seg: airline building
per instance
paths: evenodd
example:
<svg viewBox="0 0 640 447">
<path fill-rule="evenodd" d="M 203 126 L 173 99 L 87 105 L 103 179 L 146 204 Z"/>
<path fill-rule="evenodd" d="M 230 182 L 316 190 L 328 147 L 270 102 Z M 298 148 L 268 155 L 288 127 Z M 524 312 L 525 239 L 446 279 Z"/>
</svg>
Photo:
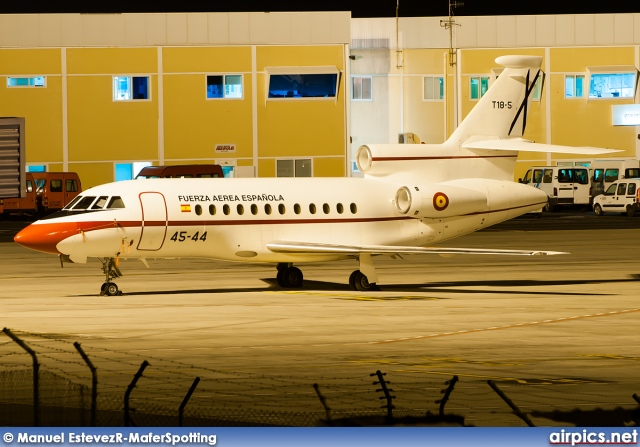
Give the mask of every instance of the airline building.
<svg viewBox="0 0 640 447">
<path fill-rule="evenodd" d="M 638 81 L 640 62 L 640 14 L 472 17 L 418 18 L 351 19 L 349 12 L 318 12 L 310 13 L 213 13 L 84 15 L 78 14 L 0 15 L 0 117 L 25 117 L 27 166 L 32 170 L 77 171 L 86 187 L 133 176 L 140 166 L 151 164 L 220 163 L 229 176 L 359 176 L 352 159 L 359 145 L 367 143 L 442 143 L 501 72 L 493 59 L 503 54 L 533 54 L 543 56 L 545 88 L 534 88 L 525 138 L 553 144 L 601 146 L 622 149 L 617 158 L 640 158 L 640 121 Z M 521 154 L 516 178 L 532 165 L 589 161 L 559 155 Z"/>
</svg>

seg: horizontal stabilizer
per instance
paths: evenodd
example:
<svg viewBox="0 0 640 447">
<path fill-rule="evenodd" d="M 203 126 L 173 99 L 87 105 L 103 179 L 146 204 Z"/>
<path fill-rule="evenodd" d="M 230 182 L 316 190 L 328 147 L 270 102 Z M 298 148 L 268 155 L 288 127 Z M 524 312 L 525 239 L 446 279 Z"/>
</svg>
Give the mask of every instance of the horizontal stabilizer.
<svg viewBox="0 0 640 447">
<path fill-rule="evenodd" d="M 273 252 L 279 253 L 302 254 L 340 254 L 347 255 L 370 254 L 383 254 L 387 255 L 402 254 L 436 254 L 440 255 L 455 254 L 500 255 L 525 256 L 569 254 L 565 252 L 531 250 L 480 249 L 468 248 L 423 247 L 401 246 L 354 245 L 343 245 L 302 242 L 275 241 L 267 244 L 267 248 Z"/>
<path fill-rule="evenodd" d="M 498 139 L 486 140 L 464 143 L 462 147 L 468 149 L 498 150 L 531 152 L 558 153 L 582 155 L 597 155 L 621 152 L 620 150 L 604 148 L 590 147 L 578 147 L 537 143 L 519 138 L 512 139 Z"/>
</svg>

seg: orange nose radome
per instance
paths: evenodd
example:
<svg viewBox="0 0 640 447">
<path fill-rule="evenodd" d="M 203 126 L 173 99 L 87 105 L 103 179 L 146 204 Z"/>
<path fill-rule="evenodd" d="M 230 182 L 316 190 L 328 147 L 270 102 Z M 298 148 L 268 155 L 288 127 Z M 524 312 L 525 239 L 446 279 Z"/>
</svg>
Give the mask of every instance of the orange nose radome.
<svg viewBox="0 0 640 447">
<path fill-rule="evenodd" d="M 56 247 L 59 242 L 72 235 L 77 234 L 78 230 L 77 223 L 55 223 L 31 224 L 19 232 L 14 238 L 15 242 L 27 248 L 38 251 L 55 254 L 60 254 Z"/>
</svg>

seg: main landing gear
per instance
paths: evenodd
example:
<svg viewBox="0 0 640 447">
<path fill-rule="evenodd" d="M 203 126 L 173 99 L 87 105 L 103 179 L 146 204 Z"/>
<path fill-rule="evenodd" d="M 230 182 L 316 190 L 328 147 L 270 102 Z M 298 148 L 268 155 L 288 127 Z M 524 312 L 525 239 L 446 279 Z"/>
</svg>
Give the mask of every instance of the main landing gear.
<svg viewBox="0 0 640 447">
<path fill-rule="evenodd" d="M 117 285 L 111 280 L 123 275 L 117 265 L 117 258 L 106 258 L 103 260 L 99 259 L 102 264 L 102 269 L 104 274 L 106 278 L 106 282 L 102 284 L 100 296 L 111 296 L 122 295 L 122 291 L 119 290 Z"/>
<path fill-rule="evenodd" d="M 353 271 L 349 278 L 349 284 L 351 289 L 363 292 L 377 291 L 381 290 L 377 284 L 378 279 L 371 258 L 371 254 L 359 254 L 360 269 Z M 280 287 L 289 288 L 298 288 L 302 287 L 303 279 L 303 274 L 301 270 L 289 263 L 277 263 L 277 282 Z"/>
</svg>

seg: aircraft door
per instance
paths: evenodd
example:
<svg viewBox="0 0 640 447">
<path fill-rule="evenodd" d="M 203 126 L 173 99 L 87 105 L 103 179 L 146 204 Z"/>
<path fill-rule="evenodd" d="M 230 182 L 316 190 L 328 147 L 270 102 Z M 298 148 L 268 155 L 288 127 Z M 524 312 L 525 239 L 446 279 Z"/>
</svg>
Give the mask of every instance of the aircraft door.
<svg viewBox="0 0 640 447">
<path fill-rule="evenodd" d="M 164 197 L 161 193 L 153 192 L 144 192 L 139 195 L 141 204 L 142 218 L 141 236 L 137 246 L 138 250 L 156 251 L 161 249 L 166 238 L 167 224 L 167 212 L 166 201 Z"/>
</svg>

